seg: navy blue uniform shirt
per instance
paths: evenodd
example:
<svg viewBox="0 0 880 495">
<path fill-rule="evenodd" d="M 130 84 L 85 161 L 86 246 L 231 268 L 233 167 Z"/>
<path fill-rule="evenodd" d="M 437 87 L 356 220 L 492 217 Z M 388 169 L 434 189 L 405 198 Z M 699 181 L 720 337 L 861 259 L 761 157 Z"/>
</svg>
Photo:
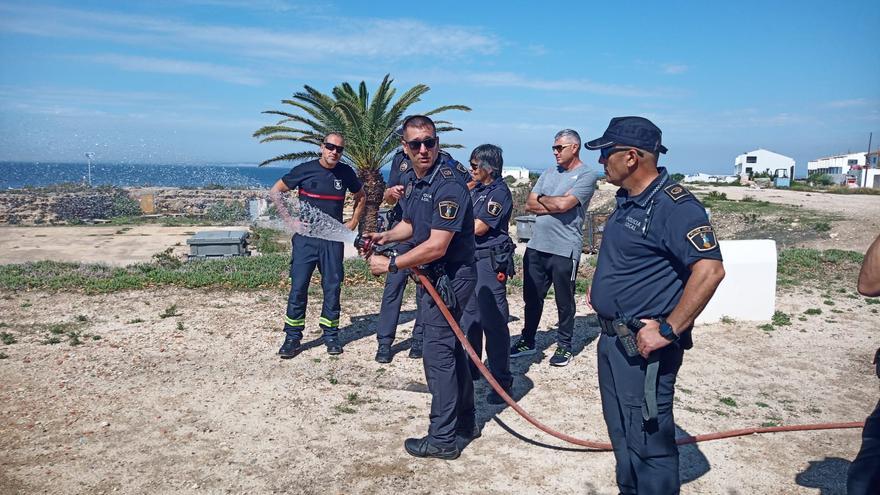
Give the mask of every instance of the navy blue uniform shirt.
<svg viewBox="0 0 880 495">
<path fill-rule="evenodd" d="M 413 237 L 407 242 L 416 245 L 428 240 L 432 229 L 444 230 L 454 232 L 453 237 L 444 255 L 433 263 L 445 263 L 449 265 L 463 265 L 473 263 L 475 259 L 474 250 L 474 220 L 470 193 L 462 179 L 458 177 L 451 167 L 446 166 L 440 157 L 421 179 L 413 176 L 406 186 L 403 201 L 403 218 L 413 226 Z"/>
<path fill-rule="evenodd" d="M 630 198 L 623 187 L 616 193 L 617 208 L 609 218 L 605 227 L 596 270 L 591 290 L 591 304 L 600 316 L 611 319 L 619 314 L 639 318 L 654 318 L 669 315 L 679 301 L 690 274 L 689 266 L 701 259 L 722 260 L 718 244 L 703 205 L 685 188 L 669 180 L 666 168 L 659 167 L 660 175 L 639 195 Z"/>
<path fill-rule="evenodd" d="M 494 179 L 489 185 L 477 184 L 471 192 L 474 214 L 474 218 L 482 221 L 488 225 L 489 229 L 484 235 L 475 237 L 477 250 L 505 244 L 510 238 L 508 233 L 510 219 L 512 212 L 512 195 L 506 183 L 501 177 Z"/>
<path fill-rule="evenodd" d="M 281 178 L 285 185 L 292 190 L 298 188 L 299 200 L 315 207 L 338 221 L 342 222 L 343 209 L 346 189 L 354 194 L 361 190 L 362 185 L 356 174 L 351 167 L 339 161 L 332 169 L 323 168 L 317 159 L 295 166 Z"/>
</svg>

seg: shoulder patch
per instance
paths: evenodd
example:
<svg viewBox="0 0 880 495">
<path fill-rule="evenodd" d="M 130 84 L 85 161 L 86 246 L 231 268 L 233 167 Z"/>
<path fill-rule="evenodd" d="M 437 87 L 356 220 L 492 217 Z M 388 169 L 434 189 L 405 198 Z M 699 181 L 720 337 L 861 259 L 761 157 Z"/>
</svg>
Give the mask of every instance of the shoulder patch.
<svg viewBox="0 0 880 495">
<path fill-rule="evenodd" d="M 452 201 L 442 201 L 438 203 L 438 208 L 441 218 L 448 220 L 452 220 L 456 218 L 459 206 L 456 202 Z"/>
<path fill-rule="evenodd" d="M 710 225 L 705 225 L 696 228 L 687 233 L 687 239 L 698 251 L 705 252 L 716 248 L 718 244 L 713 229 Z"/>
<path fill-rule="evenodd" d="M 453 177 L 453 172 L 449 169 L 445 167 L 441 167 L 439 171 L 440 173 L 443 177 L 448 179 Z"/>
<path fill-rule="evenodd" d="M 691 193 L 685 188 L 679 184 L 674 183 L 664 188 L 664 190 L 669 197 L 674 201 L 677 202 L 682 199 L 691 195 Z"/>
<path fill-rule="evenodd" d="M 502 204 L 494 201 L 490 199 L 487 203 L 487 212 L 492 216 L 497 216 L 501 213 L 502 209 Z"/>
</svg>

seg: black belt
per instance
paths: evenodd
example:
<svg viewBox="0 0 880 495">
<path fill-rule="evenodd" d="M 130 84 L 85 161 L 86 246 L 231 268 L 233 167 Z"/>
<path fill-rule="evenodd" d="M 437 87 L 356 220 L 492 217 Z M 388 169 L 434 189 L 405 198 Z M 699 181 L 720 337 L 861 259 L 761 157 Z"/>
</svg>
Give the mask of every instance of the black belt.
<svg viewBox="0 0 880 495">
<path fill-rule="evenodd" d="M 607 319 L 597 314 L 597 318 L 601 329 L 603 334 L 610 336 L 616 336 L 616 333 L 613 327 L 613 319 Z"/>
</svg>

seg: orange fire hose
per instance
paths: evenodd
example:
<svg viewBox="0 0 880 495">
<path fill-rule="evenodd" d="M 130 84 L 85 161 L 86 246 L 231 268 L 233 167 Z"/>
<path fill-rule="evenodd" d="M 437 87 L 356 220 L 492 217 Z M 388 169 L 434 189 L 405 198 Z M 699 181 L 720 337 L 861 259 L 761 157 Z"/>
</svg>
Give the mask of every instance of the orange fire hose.
<svg viewBox="0 0 880 495">
<path fill-rule="evenodd" d="M 497 393 L 504 399 L 505 403 L 531 424 L 548 434 L 566 442 L 600 451 L 609 451 L 613 448 L 610 443 L 579 439 L 557 431 L 545 425 L 530 415 L 513 400 L 500 385 L 478 356 L 433 285 L 427 277 L 415 267 L 409 268 L 417 277 L 436 303 L 470 358 L 493 389 Z M 699 442 L 763 433 L 858 428 L 864 428 L 864 422 L 830 423 L 748 428 L 691 436 L 676 438 L 677 445 L 693 444 Z"/>
</svg>

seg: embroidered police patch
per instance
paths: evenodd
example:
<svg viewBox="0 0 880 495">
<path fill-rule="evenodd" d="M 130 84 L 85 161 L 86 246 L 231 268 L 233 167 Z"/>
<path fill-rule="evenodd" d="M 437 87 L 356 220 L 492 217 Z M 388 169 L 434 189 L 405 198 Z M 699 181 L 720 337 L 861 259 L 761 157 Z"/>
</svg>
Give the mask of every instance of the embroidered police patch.
<svg viewBox="0 0 880 495">
<path fill-rule="evenodd" d="M 679 184 L 672 184 L 663 190 L 676 202 L 685 197 L 689 196 L 691 193 L 685 188 Z"/>
<path fill-rule="evenodd" d="M 452 220 L 456 218 L 459 206 L 456 202 L 452 201 L 442 201 L 438 203 L 438 208 L 441 218 L 448 220 Z"/>
<path fill-rule="evenodd" d="M 341 190 L 343 186 L 342 187 L 342 183 L 341 179 L 334 179 L 334 188 L 337 190 Z"/>
<path fill-rule="evenodd" d="M 405 192 L 405 197 L 408 198 L 409 198 L 412 192 L 413 188 L 413 182 L 409 182 L 407 185 Z"/>
<path fill-rule="evenodd" d="M 502 209 L 502 204 L 491 200 L 489 200 L 487 204 L 487 210 L 489 214 L 493 216 L 497 216 L 501 213 Z"/>
<path fill-rule="evenodd" d="M 453 177 L 453 172 L 449 169 L 444 167 L 440 169 L 440 172 L 443 177 L 448 179 Z"/>
<path fill-rule="evenodd" d="M 461 172 L 465 174 L 469 173 L 468 172 L 460 162 L 457 162 L 456 168 Z"/>
<path fill-rule="evenodd" d="M 717 240 L 715 236 L 713 228 L 709 225 L 705 225 L 696 228 L 687 233 L 687 238 L 698 251 L 703 252 L 711 250 L 717 247 Z"/>
<path fill-rule="evenodd" d="M 405 160 L 401 162 L 399 168 L 400 172 L 404 172 L 407 170 L 408 166 L 408 162 Z"/>
</svg>

